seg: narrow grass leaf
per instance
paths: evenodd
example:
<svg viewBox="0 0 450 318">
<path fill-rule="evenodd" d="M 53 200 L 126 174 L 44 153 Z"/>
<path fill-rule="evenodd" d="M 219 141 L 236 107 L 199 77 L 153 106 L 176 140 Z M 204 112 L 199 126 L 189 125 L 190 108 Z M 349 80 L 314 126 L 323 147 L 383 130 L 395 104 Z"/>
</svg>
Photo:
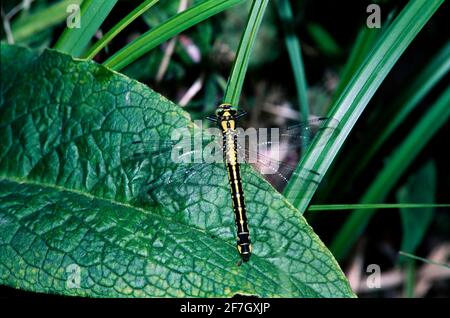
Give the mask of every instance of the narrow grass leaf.
<svg viewBox="0 0 450 318">
<path fill-rule="evenodd" d="M 160 0 L 146 0 L 118 23 L 109 31 L 96 43 L 83 55 L 83 58 L 91 59 L 99 52 L 105 47 L 124 29 L 131 23 L 148 10 L 156 4 Z"/>
<path fill-rule="evenodd" d="M 331 135 L 325 131 L 319 132 L 308 149 L 297 168 L 297 173 L 300 177 L 291 179 L 284 192 L 289 201 L 302 212 L 305 211 L 319 183 L 305 181 L 300 172 L 304 169 L 312 171 L 321 178 L 326 172 L 347 138 L 359 117 L 382 82 L 404 51 L 437 9 L 442 4 L 443 0 L 424 1 L 416 0 L 408 3 L 389 28 L 384 33 L 365 61 L 358 70 L 346 88 L 332 108 L 328 116 L 339 123 L 336 128 L 335 134 Z"/>
<path fill-rule="evenodd" d="M 404 293 L 405 297 L 409 298 L 413 298 L 414 296 L 414 289 L 416 282 L 416 268 L 415 261 L 412 259 L 408 259 L 405 265 L 405 271 L 406 275 L 405 280 Z"/>
<path fill-rule="evenodd" d="M 360 30 L 358 34 L 354 45 L 351 51 L 350 55 L 346 64 L 345 65 L 340 78 L 338 86 L 334 94 L 335 98 L 339 97 L 349 82 L 369 53 L 381 33 L 381 29 L 373 28 L 374 29 L 369 28 L 364 25 Z"/>
<path fill-rule="evenodd" d="M 104 65 L 114 70 L 119 71 L 156 47 L 176 35 L 214 15 L 219 13 L 243 1 L 244 0 L 207 0 L 192 6 L 186 10 L 177 14 L 163 23 L 145 33 L 132 42 L 127 45 L 105 61 Z"/>
<path fill-rule="evenodd" d="M 448 42 L 431 60 L 423 70 L 419 74 L 408 86 L 392 103 L 372 125 L 379 129 L 370 130 L 366 136 L 366 139 L 371 141 L 369 146 L 364 142 L 358 144 L 352 147 L 346 158 L 348 159 L 338 167 L 332 177 L 327 184 L 327 187 L 323 193 L 324 197 L 328 197 L 339 183 L 341 179 L 345 177 L 348 184 L 352 184 L 355 179 L 364 169 L 386 141 L 393 135 L 396 130 L 416 107 L 420 104 L 427 95 L 450 71 L 450 42 Z"/>
<path fill-rule="evenodd" d="M 81 6 L 80 15 L 80 27 L 71 28 L 67 27 L 55 45 L 54 48 L 58 50 L 72 55 L 76 57 L 81 56 L 88 44 L 117 2 L 117 0 L 84 0 Z"/>
<path fill-rule="evenodd" d="M 254 0 L 251 8 L 246 26 L 239 45 L 237 51 L 232 70 L 228 81 L 223 100 L 224 103 L 228 103 L 238 108 L 238 106 L 243 84 L 247 70 L 251 54 L 259 28 L 263 18 L 265 10 L 269 0 Z"/>
<path fill-rule="evenodd" d="M 428 264 L 444 267 L 450 269 L 450 265 L 449 264 L 436 262 L 425 258 L 419 257 L 415 255 L 401 251 L 398 253 L 402 256 L 412 259 L 421 261 Z"/>
<path fill-rule="evenodd" d="M 436 102 L 430 108 L 413 129 L 407 137 L 398 147 L 394 152 L 387 163 L 361 199 L 361 203 L 378 202 L 383 201 L 400 178 L 416 157 L 434 135 L 447 121 L 450 115 L 450 88 L 449 86 Z M 365 210 L 363 214 L 358 210 L 352 213 L 344 225 L 340 230 L 331 245 L 331 249 L 338 260 L 342 260 L 366 227 L 376 210 Z"/>
<path fill-rule="evenodd" d="M 56 25 L 64 21 L 67 17 L 67 13 L 66 11 L 68 6 L 73 4 L 78 5 L 83 1 L 81 0 L 63 0 L 32 13 L 24 19 L 19 18 L 12 23 L 12 32 L 15 42 L 21 42 L 29 38 L 38 33 Z"/>
<path fill-rule="evenodd" d="M 437 172 L 436 167 L 433 161 L 429 161 L 409 178 L 405 184 L 397 191 L 396 197 L 399 202 L 421 202 L 434 203 L 435 197 L 437 178 Z M 413 253 L 421 242 L 433 219 L 434 213 L 433 207 L 422 208 L 418 211 L 403 207 L 400 211 L 402 226 L 402 237 L 401 250 L 406 252 Z"/>
<path fill-rule="evenodd" d="M 326 30 L 320 25 L 315 23 L 311 23 L 307 25 L 307 29 L 310 35 L 320 50 L 322 52 L 326 55 L 332 56 L 340 54 L 341 50 L 338 44 L 330 34 L 327 30 Z"/>
<path fill-rule="evenodd" d="M 436 55 L 423 71 L 417 76 L 413 82 L 405 91 L 393 104 L 397 104 L 404 105 L 390 122 L 385 129 L 380 130 L 381 134 L 377 137 L 375 141 L 368 150 L 362 161 L 367 162 L 373 155 L 395 131 L 408 116 L 437 84 L 445 76 L 450 72 L 450 40 Z"/>
<path fill-rule="evenodd" d="M 309 110 L 307 90 L 307 82 L 304 68 L 304 64 L 302 55 L 300 42 L 294 31 L 293 12 L 289 0 L 277 0 L 275 3 L 284 33 L 284 38 L 292 67 L 296 87 L 297 95 L 301 117 L 300 120 L 307 120 L 309 117 Z"/>
<path fill-rule="evenodd" d="M 383 24 L 383 28 L 368 28 L 366 24 L 362 26 L 358 34 L 354 45 L 353 46 L 348 59 L 341 74 L 338 86 L 333 96 L 333 103 L 336 101 L 350 81 L 353 76 L 364 61 L 380 37 L 390 26 L 393 20 L 395 11 L 391 11 Z"/>
<path fill-rule="evenodd" d="M 307 212 L 326 211 L 351 210 L 357 209 L 363 211 L 361 210 L 382 209 L 414 209 L 437 208 L 450 208 L 450 204 L 421 203 L 379 203 L 375 204 L 338 204 L 316 205 L 310 205 Z"/>
</svg>

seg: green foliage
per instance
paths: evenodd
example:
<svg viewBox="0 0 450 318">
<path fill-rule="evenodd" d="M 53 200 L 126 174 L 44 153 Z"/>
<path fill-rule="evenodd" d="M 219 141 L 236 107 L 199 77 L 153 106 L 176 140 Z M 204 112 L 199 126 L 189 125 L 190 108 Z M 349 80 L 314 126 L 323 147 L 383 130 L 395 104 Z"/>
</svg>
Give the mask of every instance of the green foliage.
<svg viewBox="0 0 450 318">
<path fill-rule="evenodd" d="M 80 13 L 80 28 L 71 28 L 67 27 L 55 45 L 54 48 L 58 50 L 72 55 L 77 57 L 82 55 L 88 44 L 117 2 L 117 0 L 84 0 L 82 3 Z"/>
<path fill-rule="evenodd" d="M 41 55 L 27 49 L 1 44 L 2 65 L 0 121 L 0 277 L 1 284 L 39 292 L 91 296 L 203 296 L 228 297 L 237 293 L 261 296 L 318 297 L 354 297 L 344 275 L 330 253 L 297 211 L 253 170 L 244 166 L 243 177 L 254 243 L 254 254 L 249 262 L 237 267 L 238 255 L 235 248 L 235 228 L 226 175 L 223 165 L 209 165 L 202 173 L 185 184 L 167 184 L 157 187 L 163 176 L 173 173 L 181 165 L 161 156 L 136 156 L 130 145 L 138 139 L 144 144 L 154 143 L 156 137 L 169 140 L 173 129 L 181 127 L 193 128 L 188 115 L 174 104 L 142 84 L 90 62 L 73 60 L 70 56 L 48 50 Z M 68 268 L 74 264 L 80 268 L 80 288 L 67 288 Z"/>
<path fill-rule="evenodd" d="M 315 171 L 321 176 L 325 175 L 332 162 L 347 138 L 356 122 L 377 89 L 404 51 L 437 9 L 442 4 L 443 0 L 437 0 L 425 2 L 417 0 L 409 2 L 399 15 L 383 34 L 353 77 L 328 114 L 329 117 L 339 121 L 335 136 L 331 136 L 323 131 L 316 136 L 297 168 L 298 173 L 304 169 Z M 317 183 L 307 182 L 301 177 L 291 179 L 284 192 L 289 201 L 301 211 L 305 211 L 317 188 Z M 378 201 L 364 201 L 361 203 L 375 203 Z M 347 233 L 355 239 L 354 232 Z M 317 145 L 324 145 L 319 150 Z"/>
<path fill-rule="evenodd" d="M 33 40 L 32 37 L 39 33 L 48 29 L 66 20 L 67 16 L 66 10 L 69 4 L 80 4 L 83 0 L 63 0 L 49 6 L 45 6 L 35 12 L 32 13 L 25 18 L 21 17 L 12 24 L 12 32 L 14 40 L 17 43 Z"/>
<path fill-rule="evenodd" d="M 119 33 L 131 23 L 149 9 L 156 4 L 160 0 L 147 0 L 143 2 L 118 23 L 109 31 L 93 46 L 89 49 L 87 53 L 84 54 L 84 58 L 91 59 L 100 51 Z"/>
<path fill-rule="evenodd" d="M 298 103 L 302 121 L 309 119 L 309 110 L 306 78 L 301 50 L 300 42 L 293 30 L 294 18 L 291 6 L 290 5 L 289 0 L 277 0 L 275 3 L 282 26 L 284 32 L 285 42 L 291 63 L 296 86 Z"/>
<path fill-rule="evenodd" d="M 397 195 L 397 200 L 404 203 L 413 202 L 434 203 L 435 197 L 437 177 L 437 173 L 435 165 L 433 161 L 430 161 L 423 166 L 417 173 L 412 175 L 407 181 L 405 185 L 398 190 Z M 401 251 L 409 253 L 414 253 L 418 245 L 422 240 L 433 218 L 434 210 L 432 207 L 417 209 L 402 208 L 400 212 L 402 221 L 403 235 L 402 243 L 400 249 Z"/>
<path fill-rule="evenodd" d="M 310 23 L 307 27 L 310 35 L 320 50 L 322 52 L 326 55 L 333 56 L 341 54 L 341 50 L 339 45 L 326 29 L 324 29 L 321 25 L 314 23 Z"/>
<path fill-rule="evenodd" d="M 264 12 L 264 16 L 259 26 L 259 30 L 257 36 L 257 40 L 253 43 L 253 47 L 251 57 L 249 61 L 249 69 L 254 70 L 262 67 L 262 68 L 275 61 L 279 54 L 279 50 L 268 50 L 267 47 L 279 47 L 282 43 L 279 39 L 279 35 L 277 29 L 275 16 L 269 2 L 269 6 Z M 235 52 L 240 43 L 248 21 L 248 13 L 253 5 L 253 1 L 245 1 L 243 5 L 230 8 L 216 22 L 219 32 L 214 38 L 216 42 L 228 47 L 231 51 Z"/>
<path fill-rule="evenodd" d="M 409 259 L 416 260 L 429 264 L 430 264 L 447 268 L 448 269 L 450 269 L 450 267 L 448 264 L 444 263 L 435 262 L 435 261 L 420 257 L 416 256 L 412 254 L 401 251 L 400 250 L 399 255 Z"/>
<path fill-rule="evenodd" d="M 263 18 L 265 10 L 269 0 L 254 0 L 251 8 L 246 27 L 242 35 L 241 39 L 231 73 L 229 77 L 223 100 L 224 103 L 228 103 L 238 108 L 242 88 L 253 47 L 255 43 L 258 30 Z"/>
<path fill-rule="evenodd" d="M 440 97 L 429 109 L 405 139 L 392 154 L 387 163 L 367 190 L 361 199 L 361 203 L 370 203 L 383 201 L 415 158 L 436 132 L 446 123 L 450 115 L 450 87 L 448 87 Z M 349 251 L 358 237 L 362 232 L 375 212 L 375 210 L 366 210 L 362 211 L 356 210 L 350 216 L 344 225 L 339 231 L 331 246 L 333 253 L 338 260 L 342 259 Z"/>
<path fill-rule="evenodd" d="M 266 0 L 192 0 L 187 11 L 178 14 L 180 1 L 137 1 L 127 12 L 111 11 L 117 1 L 83 1 L 81 29 L 66 29 L 54 47 L 73 56 L 47 50 L 41 55 L 33 50 L 1 44 L 0 144 L 0 283 L 27 290 L 68 295 L 103 296 L 232 296 L 237 293 L 261 296 L 319 297 L 354 296 L 337 263 L 300 214 L 307 209 L 321 221 L 330 222 L 330 215 L 354 210 L 331 244 L 335 257 L 342 261 L 378 209 L 400 209 L 403 232 L 388 221 L 389 228 L 403 234 L 400 254 L 401 270 L 405 271 L 404 296 L 414 296 L 417 260 L 433 262 L 413 255 L 418 246 L 432 248 L 425 236 L 433 227 L 433 238 L 448 231 L 448 215 L 436 209 L 450 207 L 439 198 L 450 185 L 438 148 L 430 144 L 430 154 L 422 151 L 440 128 L 449 122 L 450 89 L 443 84 L 450 70 L 450 43 L 436 32 L 443 15 L 437 15 L 389 77 L 391 69 L 443 1 L 410 0 L 397 17 L 398 4 L 382 1 L 383 29 L 373 29 L 345 21 L 333 30 L 317 16 L 317 3 L 277 0 L 271 8 Z M 254 250 L 250 263 L 236 266 L 239 256 L 235 248 L 235 229 L 224 165 L 206 165 L 186 183 L 165 181 L 184 167 L 163 155 L 141 154 L 135 140 L 151 146 L 156 138 L 169 141 L 172 131 L 180 126 L 195 129 L 188 115 L 197 120 L 211 114 L 224 94 L 223 101 L 252 109 L 244 126 L 287 123 L 291 119 L 322 115 L 339 119 L 334 135 L 319 133 L 297 167 L 298 171 L 312 170 L 325 179 L 311 206 L 318 182 L 293 177 L 285 190 L 286 200 L 246 165 L 242 170 Z M 32 2 L 30 9 L 20 8 L 26 1 L 2 1 L 2 37 L 11 21 L 8 39 L 43 50 L 56 41 L 54 30 L 65 25 L 67 5 L 82 1 L 50 0 Z M 178 100 L 194 82 L 201 87 L 186 107 L 190 114 L 145 86 L 113 71 L 118 70 Z M 105 19 L 118 22 L 92 48 L 85 50 Z M 72 264 L 81 269 L 81 289 L 68 288 L 67 284 Z M 92 58 L 117 36 L 112 45 L 96 57 L 106 68 L 75 57 Z M 163 44 L 182 32 L 169 56 Z M 428 162 L 417 170 L 411 169 L 421 151 Z M 164 77 L 158 76 L 162 59 L 170 57 Z M 281 102 L 280 115 L 268 118 L 258 112 L 275 111 Z M 297 98 L 300 108 L 288 110 L 285 102 Z M 283 52 L 283 39 L 291 62 L 276 58 Z M 343 36 L 357 33 L 354 43 L 348 43 Z M 420 70 L 415 62 L 431 57 Z M 437 55 L 419 41 L 438 49 Z M 399 203 L 388 203 L 394 194 Z M 141 21 L 120 31 L 140 17 Z M 398 90 L 390 89 L 402 79 Z M 389 221 L 389 212 L 379 216 Z M 299 39 L 302 35 L 303 57 Z M 348 50 L 347 62 L 341 65 Z"/>
<path fill-rule="evenodd" d="M 390 138 L 394 135 L 395 131 L 399 128 L 430 92 L 450 71 L 450 42 L 448 42 L 427 64 L 412 80 L 387 107 L 384 108 L 381 114 L 372 125 L 377 128 L 369 131 L 366 135 L 366 140 L 371 142 L 361 143 L 352 147 L 346 161 L 335 171 L 332 178 L 327 187 L 328 191 L 328 195 L 335 190 L 342 178 L 346 179 L 348 184 L 352 183 L 368 165 L 374 156 Z M 352 172 L 350 175 L 348 171 Z"/>
<path fill-rule="evenodd" d="M 345 88 L 349 83 L 352 77 L 356 73 L 374 45 L 380 34 L 382 29 L 378 29 L 376 28 L 372 29 L 362 26 L 358 34 L 354 44 L 347 62 L 346 62 L 344 70 L 342 72 L 338 86 L 334 94 L 335 99 L 339 97 L 342 93 Z"/>
<path fill-rule="evenodd" d="M 170 18 L 170 19 L 147 32 L 120 50 L 108 59 L 104 64 L 105 65 L 117 71 L 128 65 L 143 55 L 172 37 L 214 15 L 243 1 L 241 0 L 205 0 Z"/>
<path fill-rule="evenodd" d="M 334 211 L 343 210 L 341 211 L 357 209 L 361 210 L 366 209 L 403 209 L 407 210 L 416 209 L 446 208 L 450 208 L 450 204 L 423 203 L 415 203 L 406 202 L 402 203 L 394 203 L 362 204 L 326 204 L 322 205 L 314 204 L 310 205 L 307 212 L 320 211 Z"/>
</svg>

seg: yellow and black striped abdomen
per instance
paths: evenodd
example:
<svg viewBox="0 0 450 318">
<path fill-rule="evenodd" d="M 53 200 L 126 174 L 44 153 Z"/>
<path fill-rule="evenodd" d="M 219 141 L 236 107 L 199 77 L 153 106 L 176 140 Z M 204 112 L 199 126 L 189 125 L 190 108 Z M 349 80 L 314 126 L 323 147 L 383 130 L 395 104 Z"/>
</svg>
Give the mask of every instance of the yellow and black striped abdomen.
<svg viewBox="0 0 450 318">
<path fill-rule="evenodd" d="M 222 119 L 221 123 L 223 137 L 224 157 L 229 179 L 230 188 L 231 192 L 237 230 L 237 247 L 243 261 L 247 261 L 250 257 L 252 249 L 251 245 L 246 213 L 246 209 L 240 171 L 240 165 L 238 161 L 237 150 L 237 137 L 234 123 L 234 119 Z"/>
</svg>

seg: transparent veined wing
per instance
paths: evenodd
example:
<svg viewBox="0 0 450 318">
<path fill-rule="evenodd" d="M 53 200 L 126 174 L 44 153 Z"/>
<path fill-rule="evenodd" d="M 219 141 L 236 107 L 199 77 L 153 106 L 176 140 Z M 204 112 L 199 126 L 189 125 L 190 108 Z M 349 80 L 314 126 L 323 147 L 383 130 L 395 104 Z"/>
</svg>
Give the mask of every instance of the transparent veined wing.
<svg viewBox="0 0 450 318">
<path fill-rule="evenodd" d="M 140 165 L 139 169 L 146 164 L 149 171 L 147 180 L 142 180 L 141 198 L 151 202 L 161 202 L 161 194 L 172 196 L 189 196 L 189 187 L 205 187 L 206 189 L 214 183 L 208 182 L 217 178 L 223 181 L 224 187 L 228 186 L 223 161 L 222 139 L 220 134 L 212 135 L 205 134 L 195 146 L 192 138 L 181 138 L 177 140 L 165 140 L 141 138 L 133 141 L 127 151 L 129 155 L 129 161 Z M 285 163 L 283 156 L 273 156 L 273 149 L 285 145 L 286 149 L 295 149 L 302 146 L 305 130 L 310 132 L 309 136 L 320 130 L 325 130 L 327 134 L 332 135 L 337 126 L 334 120 L 321 118 L 279 130 L 279 138 L 257 142 L 256 147 L 240 140 L 237 145 L 240 162 L 250 164 L 266 178 L 277 190 L 282 190 L 295 170 L 295 164 Z M 318 183 L 322 177 L 314 171 L 303 170 L 295 173 L 306 182 L 313 182 Z M 244 184 L 249 180 L 243 180 Z M 261 151 L 261 148 L 268 151 Z"/>
<path fill-rule="evenodd" d="M 245 161 L 252 164 L 276 189 L 280 191 L 286 186 L 288 181 L 294 173 L 298 177 L 306 181 L 320 182 L 321 178 L 315 171 L 306 170 L 296 171 L 296 166 L 304 150 L 311 144 L 314 137 L 320 130 L 326 138 L 321 138 L 322 142 L 313 145 L 317 148 L 324 147 L 323 141 L 333 138 L 337 135 L 339 121 L 333 118 L 327 118 L 323 117 L 313 119 L 296 125 L 285 128 L 275 128 L 274 132 L 270 129 L 271 135 L 267 138 L 260 138 L 257 145 L 249 145 L 247 141 L 242 138 L 239 139 L 238 146 L 240 153 L 244 158 L 241 162 Z"/>
<path fill-rule="evenodd" d="M 310 182 L 319 183 L 321 179 L 320 174 L 312 170 L 303 169 L 299 171 L 296 171 L 296 166 L 287 162 L 273 158 L 269 155 L 265 155 L 259 152 L 256 153 L 257 159 L 245 162 L 253 167 L 270 183 L 271 183 L 280 193 L 289 181 L 290 178 L 294 176 L 300 178 L 306 182 Z M 243 151 L 246 156 L 251 156 L 250 151 L 247 149 Z"/>
<path fill-rule="evenodd" d="M 291 126 L 284 128 L 266 128 L 268 136 L 267 138 L 259 138 L 258 145 L 258 149 L 264 149 L 263 146 L 272 147 L 276 146 L 280 148 L 280 150 L 289 149 L 304 149 L 310 145 L 315 135 L 321 131 L 330 138 L 333 138 L 338 130 L 339 121 L 335 118 L 322 117 L 316 118 Z M 321 144 L 316 144 L 316 148 L 322 146 Z M 263 132 L 262 128 L 258 129 Z"/>
</svg>

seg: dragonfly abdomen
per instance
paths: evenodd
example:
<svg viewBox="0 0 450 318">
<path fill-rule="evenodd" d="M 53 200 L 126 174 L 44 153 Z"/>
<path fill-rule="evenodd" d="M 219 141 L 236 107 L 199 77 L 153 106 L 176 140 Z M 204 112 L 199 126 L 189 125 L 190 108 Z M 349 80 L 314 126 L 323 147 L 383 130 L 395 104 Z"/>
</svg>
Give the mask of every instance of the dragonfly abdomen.
<svg viewBox="0 0 450 318">
<path fill-rule="evenodd" d="M 246 209 L 240 174 L 240 168 L 239 163 L 234 164 L 236 165 L 227 164 L 227 168 L 228 172 L 234 212 L 235 216 L 235 220 L 237 231 L 237 248 L 244 262 L 249 259 L 251 252 L 251 245 L 248 224 L 246 214 Z"/>
<path fill-rule="evenodd" d="M 227 125 L 228 129 L 223 132 L 224 157 L 229 178 L 229 181 L 235 217 L 235 221 L 237 230 L 237 248 L 244 262 L 249 260 L 252 250 L 246 213 L 246 209 L 242 184 L 240 170 L 240 166 L 237 155 L 237 137 L 234 129 L 229 127 L 233 125 Z"/>
</svg>

